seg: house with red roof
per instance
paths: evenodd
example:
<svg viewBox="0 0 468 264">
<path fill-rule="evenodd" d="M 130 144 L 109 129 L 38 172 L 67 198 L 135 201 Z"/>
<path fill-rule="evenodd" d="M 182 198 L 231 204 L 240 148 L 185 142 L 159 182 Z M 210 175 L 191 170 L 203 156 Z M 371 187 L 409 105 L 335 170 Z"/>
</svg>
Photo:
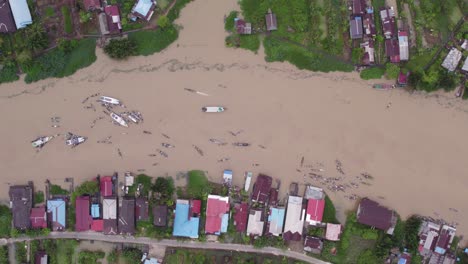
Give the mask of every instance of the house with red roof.
<svg viewBox="0 0 468 264">
<path fill-rule="evenodd" d="M 120 13 L 119 7 L 116 5 L 109 5 L 107 6 L 106 6 L 104 11 L 106 15 L 108 34 L 116 34 L 120 33 L 122 29 Z"/>
<path fill-rule="evenodd" d="M 208 195 L 207 207 L 206 212 L 206 217 L 205 232 L 208 234 L 214 234 L 219 235 L 223 233 L 227 232 L 229 217 L 230 206 L 229 203 L 229 197 L 225 197 L 216 195 Z"/>
<path fill-rule="evenodd" d="M 261 174 L 259 174 L 253 187 L 252 198 L 251 198 L 253 202 L 257 202 L 262 204 L 266 204 L 268 200 L 272 183 L 272 178 L 269 176 Z"/>
<path fill-rule="evenodd" d="M 98 232 L 102 232 L 104 229 L 104 220 L 102 219 L 93 219 L 91 225 L 91 230 Z"/>
<path fill-rule="evenodd" d="M 399 63 L 400 61 L 400 49 L 399 44 L 397 39 L 386 39 L 385 42 L 385 46 L 386 56 L 388 56 L 390 60 L 390 62 L 395 63 Z"/>
<path fill-rule="evenodd" d="M 317 225 L 321 223 L 322 221 L 325 205 L 325 200 L 323 199 L 310 199 L 308 200 L 307 211 L 306 220 L 305 220 L 308 225 Z"/>
<path fill-rule="evenodd" d="M 34 228 L 47 228 L 47 216 L 45 207 L 38 207 L 36 208 L 32 208 L 31 210 L 30 217 L 31 227 Z"/>
<path fill-rule="evenodd" d="M 241 232 L 245 232 L 247 227 L 247 223 L 249 211 L 249 208 L 247 203 L 243 202 L 243 203 L 234 205 L 235 212 L 233 217 L 234 219 L 234 224 L 236 228 L 236 231 Z"/>
<path fill-rule="evenodd" d="M 100 178 L 100 191 L 102 196 L 105 197 L 112 196 L 113 194 L 113 186 L 112 177 L 110 176 L 105 176 Z"/>
<path fill-rule="evenodd" d="M 83 0 L 84 9 L 88 11 L 93 11 L 102 9 L 101 5 L 101 1 L 99 0 Z"/>
<path fill-rule="evenodd" d="M 382 22 L 381 21 L 383 33 L 386 39 L 389 39 L 393 37 L 395 33 L 395 13 L 392 6 L 391 8 L 385 7 L 387 8 L 382 8 L 380 11 L 380 15 Z"/>
<path fill-rule="evenodd" d="M 91 225 L 92 221 L 92 218 L 90 214 L 90 197 L 88 196 L 80 196 L 76 198 L 75 205 L 75 216 L 76 220 L 75 225 L 75 231 L 86 231 L 90 230 Z"/>
</svg>

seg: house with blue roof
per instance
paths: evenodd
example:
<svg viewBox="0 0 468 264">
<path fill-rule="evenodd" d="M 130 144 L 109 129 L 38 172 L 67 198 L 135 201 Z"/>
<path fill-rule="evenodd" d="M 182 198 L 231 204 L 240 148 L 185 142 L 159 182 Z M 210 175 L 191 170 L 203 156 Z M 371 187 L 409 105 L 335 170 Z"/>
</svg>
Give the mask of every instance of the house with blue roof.
<svg viewBox="0 0 468 264">
<path fill-rule="evenodd" d="M 275 236 L 279 236 L 282 234 L 283 230 L 284 223 L 285 217 L 285 208 L 280 208 L 272 207 L 271 206 L 270 211 L 268 218 L 268 233 L 269 233 Z"/>
<path fill-rule="evenodd" d="M 149 21 L 154 13 L 154 10 L 156 6 L 157 2 L 154 0 L 138 0 L 132 9 L 132 15 L 136 18 L 134 19 L 139 18 L 144 20 Z"/>
<path fill-rule="evenodd" d="M 97 203 L 93 203 L 91 206 L 91 215 L 93 219 L 96 219 L 101 217 L 100 214 L 100 205 Z"/>
<path fill-rule="evenodd" d="M 32 24 L 32 19 L 30 11 L 26 0 L 9 0 L 10 6 L 16 26 L 17 29 L 25 28 L 28 25 Z"/>
<path fill-rule="evenodd" d="M 178 199 L 176 202 L 175 216 L 173 230 L 173 236 L 185 237 L 194 238 L 198 238 L 199 223 L 200 219 L 199 218 L 201 203 L 201 201 L 197 200 L 192 201 L 186 200 L 182 200 Z"/>
<path fill-rule="evenodd" d="M 53 200 L 48 200 L 47 203 L 47 215 L 48 213 L 47 219 L 49 219 L 52 232 L 53 231 L 61 231 L 65 230 L 66 226 L 66 204 L 64 200 L 62 199 L 55 199 Z"/>
</svg>

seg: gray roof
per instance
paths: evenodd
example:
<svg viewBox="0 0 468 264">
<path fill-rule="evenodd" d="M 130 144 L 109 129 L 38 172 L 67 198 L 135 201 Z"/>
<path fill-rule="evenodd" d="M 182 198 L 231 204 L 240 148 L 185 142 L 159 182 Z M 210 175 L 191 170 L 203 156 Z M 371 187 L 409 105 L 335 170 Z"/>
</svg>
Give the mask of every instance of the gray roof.
<svg viewBox="0 0 468 264">
<path fill-rule="evenodd" d="M 462 56 L 462 54 L 458 49 L 454 48 L 452 48 L 444 60 L 441 66 L 445 68 L 449 71 L 454 71 L 456 68 Z"/>
<path fill-rule="evenodd" d="M 362 18 L 360 17 L 356 17 L 350 20 L 350 35 L 352 39 L 358 39 L 363 37 L 363 29 Z"/>
<path fill-rule="evenodd" d="M 15 21 L 14 23 L 12 12 L 9 5 L 8 0 L 0 0 L 0 33 L 15 32 L 16 30 Z"/>
<path fill-rule="evenodd" d="M 28 185 L 17 185 L 15 186 L 11 186 L 9 190 L 10 201 L 10 205 L 12 210 L 13 218 L 13 227 L 20 229 L 26 229 L 31 226 L 30 219 L 30 211 L 32 207 L 32 187 Z"/>
</svg>

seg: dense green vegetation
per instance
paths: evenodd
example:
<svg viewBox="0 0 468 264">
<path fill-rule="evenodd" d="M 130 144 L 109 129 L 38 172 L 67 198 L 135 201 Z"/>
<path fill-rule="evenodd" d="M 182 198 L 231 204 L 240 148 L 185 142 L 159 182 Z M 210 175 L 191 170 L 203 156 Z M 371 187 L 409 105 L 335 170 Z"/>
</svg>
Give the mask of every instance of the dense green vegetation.
<svg viewBox="0 0 468 264">
<path fill-rule="evenodd" d="M 160 199 L 162 204 L 168 203 L 166 202 L 170 200 L 171 200 L 175 190 L 173 178 L 171 177 L 159 177 L 157 178 L 156 178 L 155 182 L 152 186 L 152 190 L 156 193 L 160 195 L 159 199 Z"/>
<path fill-rule="evenodd" d="M 4 65 L 2 69 L 0 71 L 0 83 L 5 83 L 15 81 L 19 79 L 19 77 L 17 74 L 17 68 L 14 62 L 9 62 L 9 63 Z"/>
<path fill-rule="evenodd" d="M 266 56 L 266 60 L 269 62 L 276 61 L 287 61 L 295 65 L 300 69 L 305 69 L 313 71 L 321 71 L 325 72 L 336 71 L 342 71 L 349 72 L 353 70 L 353 66 L 336 59 L 336 58 L 322 54 L 311 52 L 305 48 L 291 43 L 281 41 L 272 37 L 266 37 L 264 40 L 264 44 Z"/>
<path fill-rule="evenodd" d="M 27 263 L 27 254 L 26 243 L 24 242 L 19 242 L 15 243 L 15 251 L 16 249 L 15 255 L 17 263 Z"/>
<path fill-rule="evenodd" d="M 136 55 L 141 55 L 145 56 L 150 55 L 163 50 L 166 48 L 178 38 L 178 32 L 174 25 L 168 25 L 165 29 L 159 28 L 152 31 L 144 31 L 134 32 L 129 34 L 129 39 L 136 43 Z"/>
<path fill-rule="evenodd" d="M 132 39 L 126 38 L 122 38 L 124 39 L 111 39 L 107 45 L 104 48 L 105 53 L 108 54 L 111 58 L 118 59 L 124 59 L 130 56 L 135 55 L 136 55 L 136 44 L 134 40 Z"/>
<path fill-rule="evenodd" d="M 188 182 L 187 189 L 188 195 L 197 199 L 201 199 L 202 197 L 206 197 L 211 191 L 212 189 L 204 172 L 199 170 L 193 170 L 188 172 Z"/>
<path fill-rule="evenodd" d="M 0 205 L 0 238 L 6 238 L 10 236 L 11 231 L 11 227 L 12 215 L 10 210 L 8 206 L 2 205 Z"/>
<path fill-rule="evenodd" d="M 144 174 L 140 174 L 135 177 L 134 185 L 129 187 L 129 189 L 128 191 L 130 195 L 132 195 L 136 193 L 137 189 L 138 186 L 141 185 L 140 191 L 140 195 L 145 196 L 147 196 L 152 187 L 152 178 L 149 176 Z"/>
<path fill-rule="evenodd" d="M 192 1 L 190 0 L 176 0 L 176 2 L 169 12 L 168 12 L 167 16 L 172 23 L 180 16 L 180 12 L 185 5 Z"/>
<path fill-rule="evenodd" d="M 8 250 L 7 246 L 0 246 L 0 264 L 7 264 L 9 263 L 8 254 Z"/>
<path fill-rule="evenodd" d="M 338 224 L 339 222 L 336 217 L 336 210 L 334 205 L 331 199 L 326 195 L 325 198 L 325 206 L 324 210 L 323 217 L 322 221 L 325 223 L 331 223 Z"/>
<path fill-rule="evenodd" d="M 70 9 L 67 5 L 63 5 L 61 8 L 61 12 L 63 17 L 64 25 L 64 31 L 69 34 L 71 34 L 73 31 L 73 25 L 72 18 L 71 14 Z"/>
<path fill-rule="evenodd" d="M 361 71 L 360 73 L 360 77 L 365 80 L 375 79 L 379 79 L 384 75 L 385 71 L 385 69 L 380 67 L 370 67 L 372 68 L 367 68 Z"/>
<path fill-rule="evenodd" d="M 225 26 L 225 30 L 229 32 L 234 31 L 235 29 L 235 24 L 234 19 L 237 18 L 238 14 L 238 12 L 236 11 L 231 11 L 227 17 L 226 16 Z"/>
<path fill-rule="evenodd" d="M 100 191 L 99 190 L 98 182 L 94 180 L 90 181 L 88 181 L 83 183 L 75 188 L 75 189 L 71 196 L 71 202 L 72 206 L 74 206 L 76 199 L 79 196 L 87 194 L 92 195 Z"/>
<path fill-rule="evenodd" d="M 55 195 L 67 195 L 69 192 L 61 187 L 61 186 L 53 184 L 50 185 L 50 191 L 49 189 L 50 194 Z"/>
<path fill-rule="evenodd" d="M 51 77 L 65 77 L 71 75 L 80 69 L 89 66 L 96 60 L 95 49 L 96 47 L 94 39 L 84 39 L 78 41 L 75 47 L 70 52 L 66 52 L 57 48 L 50 51 L 34 59 L 31 66 L 24 65 L 23 69 L 27 75 L 26 76 L 25 81 L 29 83 L 44 79 Z"/>
<path fill-rule="evenodd" d="M 78 264 L 88 264 L 101 263 L 97 260 L 103 259 L 105 257 L 105 253 L 101 251 L 80 251 L 78 255 Z"/>
<path fill-rule="evenodd" d="M 45 200 L 44 192 L 42 191 L 38 191 L 34 193 L 34 203 L 35 205 L 43 203 Z"/>
</svg>

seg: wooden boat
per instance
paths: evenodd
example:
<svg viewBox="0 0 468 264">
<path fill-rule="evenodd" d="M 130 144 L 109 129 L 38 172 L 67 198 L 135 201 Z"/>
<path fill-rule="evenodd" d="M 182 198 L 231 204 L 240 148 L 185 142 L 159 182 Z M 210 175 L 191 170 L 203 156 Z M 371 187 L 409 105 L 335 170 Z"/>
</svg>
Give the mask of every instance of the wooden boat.
<svg viewBox="0 0 468 264">
<path fill-rule="evenodd" d="M 73 133 L 68 133 L 66 141 L 66 145 L 70 146 L 75 147 L 83 143 L 87 140 L 87 137 L 77 135 L 71 134 Z"/>
<path fill-rule="evenodd" d="M 36 148 L 41 148 L 48 142 L 55 137 L 53 136 L 41 136 L 43 137 L 39 137 L 31 142 L 33 147 Z"/>
<path fill-rule="evenodd" d="M 118 124 L 125 127 L 128 127 L 128 125 L 126 121 L 119 115 L 114 113 L 115 112 L 111 112 L 110 115 L 113 120 Z"/>
<path fill-rule="evenodd" d="M 465 87 L 462 83 L 462 85 L 460 85 L 455 94 L 456 97 L 462 97 L 465 91 Z"/>
<path fill-rule="evenodd" d="M 202 108 L 202 112 L 213 113 L 220 112 L 224 112 L 226 109 L 224 107 L 218 106 L 207 106 Z"/>
<path fill-rule="evenodd" d="M 245 184 L 244 189 L 247 193 L 249 191 L 252 175 L 253 175 L 252 172 L 245 172 Z"/>
<path fill-rule="evenodd" d="M 390 90 L 395 88 L 395 85 L 387 84 L 374 84 L 373 87 L 374 89 L 381 90 Z"/>
<path fill-rule="evenodd" d="M 121 104 L 120 100 L 110 97 L 106 96 L 101 96 L 99 100 L 101 102 L 105 104 L 117 105 L 121 105 Z"/>
</svg>

